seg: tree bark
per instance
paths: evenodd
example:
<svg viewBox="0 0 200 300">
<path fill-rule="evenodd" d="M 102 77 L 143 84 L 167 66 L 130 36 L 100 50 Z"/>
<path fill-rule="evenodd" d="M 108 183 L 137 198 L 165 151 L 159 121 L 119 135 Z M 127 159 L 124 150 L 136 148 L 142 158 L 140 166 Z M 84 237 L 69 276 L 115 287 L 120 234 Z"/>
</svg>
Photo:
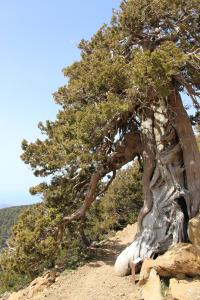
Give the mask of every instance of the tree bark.
<svg viewBox="0 0 200 300">
<path fill-rule="evenodd" d="M 185 186 L 188 191 L 190 196 L 191 206 L 188 210 L 189 215 L 191 218 L 197 215 L 199 211 L 200 201 L 200 155 L 198 147 L 194 133 L 191 124 L 190 120 L 183 106 L 179 93 L 175 89 L 171 99 L 171 105 L 175 116 L 170 118 L 173 123 L 178 135 L 183 154 L 183 159 L 185 170 Z"/>
<path fill-rule="evenodd" d="M 133 243 L 120 254 L 115 264 L 115 269 L 119 276 L 127 275 L 130 271 L 131 262 L 136 259 L 153 258 L 160 254 L 164 253 L 170 245 L 180 242 L 186 242 L 188 238 L 187 235 L 187 226 L 188 220 L 198 214 L 200 205 L 200 156 L 195 137 L 193 132 L 191 123 L 183 106 L 179 93 L 174 89 L 173 93 L 166 99 L 160 99 L 158 104 L 152 106 L 142 119 L 142 132 L 144 171 L 143 181 L 144 189 L 144 206 L 140 213 L 138 221 L 138 232 Z"/>
</svg>

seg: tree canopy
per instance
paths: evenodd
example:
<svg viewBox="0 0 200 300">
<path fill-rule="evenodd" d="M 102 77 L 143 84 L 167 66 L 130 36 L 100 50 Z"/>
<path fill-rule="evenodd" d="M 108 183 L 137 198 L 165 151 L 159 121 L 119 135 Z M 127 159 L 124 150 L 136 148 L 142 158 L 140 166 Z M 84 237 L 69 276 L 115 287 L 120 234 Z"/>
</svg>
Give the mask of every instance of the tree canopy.
<svg viewBox="0 0 200 300">
<path fill-rule="evenodd" d="M 43 177 L 51 175 L 51 184 L 43 183 L 31 189 L 32 193 L 43 193 L 45 201 L 59 203 L 63 211 L 62 200 L 67 204 L 67 212 L 74 211 L 83 199 L 92 174 L 98 165 L 107 170 L 102 171 L 102 176 L 115 168 L 110 164 L 116 164 L 113 153 L 117 152 L 127 133 L 134 129 L 140 130 L 141 122 L 140 112 L 150 105 L 160 105 L 160 99 L 169 96 L 172 90 L 172 81 L 176 86 L 178 90 L 189 94 L 194 104 L 195 108 L 199 107 L 198 101 L 199 79 L 199 0 L 193 0 L 188 2 L 177 0 L 173 1 L 163 0 L 147 1 L 130 0 L 123 1 L 119 10 L 115 12 L 110 25 L 105 25 L 88 41 L 82 40 L 79 45 L 81 52 L 81 60 L 64 69 L 63 72 L 68 81 L 66 85 L 60 88 L 54 94 L 54 99 L 61 107 L 55 121 L 48 121 L 44 124 L 40 123 L 39 127 L 44 136 L 44 140 L 37 140 L 32 144 L 24 140 L 22 144 L 23 149 L 22 160 L 31 166 L 35 175 Z M 102 193 L 99 185 L 97 194 Z M 120 161 L 117 167 L 121 168 Z"/>
<path fill-rule="evenodd" d="M 74 224 L 67 229 L 61 241 L 58 237 L 58 228 L 63 216 L 59 209 L 48 207 L 43 203 L 33 205 L 25 209 L 18 217 L 18 221 L 12 229 L 6 237 L 6 244 L 8 246 L 1 250 L 0 261 L 0 294 L 5 291 L 22 288 L 46 269 L 56 267 L 60 270 L 75 268 L 89 259 L 93 257 L 93 252 L 89 250 L 85 243 L 84 236 L 88 244 L 97 244 L 108 236 L 112 235 L 113 231 L 121 229 L 130 223 L 135 222 L 142 204 L 141 172 L 138 173 L 138 166 L 135 164 L 119 172 L 106 194 L 99 199 L 90 211 L 86 220 L 86 227 L 82 233 L 79 224 Z M 14 222 L 15 216 L 16 208 L 10 208 L 5 210 L 9 224 Z M 22 206 L 17 209 L 22 211 Z M 124 200 L 126 204 L 124 208 Z"/>
<path fill-rule="evenodd" d="M 31 143 L 25 140 L 22 143 L 22 160 L 32 168 L 34 174 L 44 180 L 38 185 L 30 188 L 31 194 L 41 194 L 43 203 L 29 209 L 20 216 L 18 224 L 14 227 L 9 242 L 9 248 L 0 256 L 0 282 L 3 287 L 13 286 L 16 279 L 20 282 L 19 274 L 26 281 L 35 276 L 45 267 L 53 266 L 64 261 L 72 265 L 76 262 L 84 247 L 92 240 L 98 240 L 111 229 L 118 229 L 135 220 L 141 206 L 141 196 L 144 203 L 138 218 L 138 232 L 132 245 L 121 254 L 116 262 L 115 268 L 119 275 L 126 275 L 130 270 L 130 263 L 138 258 L 154 257 L 166 251 L 171 244 L 187 241 L 187 221 L 199 212 L 200 204 L 200 156 L 192 126 L 199 126 L 199 105 L 200 34 L 199 30 L 200 16 L 200 0 L 124 0 L 108 25 L 104 24 L 90 40 L 81 40 L 79 46 L 81 54 L 80 60 L 62 70 L 67 82 L 54 93 L 54 99 L 60 108 L 55 120 L 38 124 L 43 137 Z M 182 100 L 183 93 L 188 95 L 194 108 L 194 115 L 190 116 Z M 90 214 L 85 215 L 93 203 Z M 127 169 L 127 163 L 134 165 Z"/>
<path fill-rule="evenodd" d="M 67 84 L 54 93 L 54 101 L 61 106 L 55 121 L 48 121 L 44 124 L 40 123 L 39 128 L 44 135 L 44 139 L 37 139 L 33 144 L 24 140 L 22 144 L 23 153 L 22 158 L 25 163 L 30 165 L 35 175 L 50 178 L 50 183 L 42 183 L 31 189 L 32 194 L 41 193 L 47 206 L 58 209 L 63 218 L 60 223 L 61 234 L 65 225 L 76 219 L 84 220 L 86 212 L 93 202 L 106 192 L 116 175 L 117 171 L 137 157 L 143 171 L 143 186 L 144 204 L 138 220 L 140 234 L 137 235 L 132 258 L 151 256 L 164 252 L 171 243 L 187 240 L 186 227 L 188 219 L 197 214 L 199 210 L 200 174 L 200 163 L 199 154 L 190 119 L 183 105 L 181 94 L 186 93 L 190 98 L 195 110 L 199 112 L 199 90 L 200 46 L 199 17 L 200 0 L 187 1 L 179 0 L 123 0 L 119 10 L 114 12 L 110 25 L 103 25 L 89 41 L 82 40 L 79 45 L 81 52 L 81 60 L 62 70 L 67 79 Z"/>
</svg>

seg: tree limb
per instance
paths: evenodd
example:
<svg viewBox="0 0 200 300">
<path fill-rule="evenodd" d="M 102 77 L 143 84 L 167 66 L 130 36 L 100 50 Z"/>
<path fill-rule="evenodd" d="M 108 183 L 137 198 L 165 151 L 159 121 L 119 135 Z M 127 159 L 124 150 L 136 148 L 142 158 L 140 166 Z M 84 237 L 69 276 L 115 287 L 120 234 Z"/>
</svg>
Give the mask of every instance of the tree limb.
<svg viewBox="0 0 200 300">
<path fill-rule="evenodd" d="M 173 76 L 176 81 L 186 89 L 189 95 L 192 100 L 195 107 L 195 108 L 199 110 L 200 109 L 200 105 L 197 100 L 197 99 L 195 98 L 200 96 L 200 93 L 199 92 L 195 92 L 191 84 L 187 82 L 185 78 L 179 74 L 180 75 L 177 75 Z"/>
<path fill-rule="evenodd" d="M 113 170 L 113 174 L 111 178 L 103 190 L 100 192 L 99 196 L 105 193 L 108 189 L 111 184 L 112 183 L 116 176 L 116 170 Z"/>
<path fill-rule="evenodd" d="M 124 135 L 123 145 L 116 146 L 116 151 L 111 156 L 107 157 L 107 161 L 103 165 L 101 164 L 97 167 L 95 172 L 92 174 L 84 202 L 81 208 L 74 213 L 70 216 L 64 217 L 61 226 L 61 231 L 68 224 L 75 220 L 84 219 L 86 212 L 90 207 L 96 198 L 96 192 L 99 181 L 108 173 L 113 172 L 113 176 L 103 191 L 104 194 L 108 188 L 116 175 L 116 170 L 119 169 L 126 164 L 131 161 L 137 156 L 141 154 L 142 150 L 142 146 L 139 131 L 136 132 L 128 133 Z"/>
</svg>

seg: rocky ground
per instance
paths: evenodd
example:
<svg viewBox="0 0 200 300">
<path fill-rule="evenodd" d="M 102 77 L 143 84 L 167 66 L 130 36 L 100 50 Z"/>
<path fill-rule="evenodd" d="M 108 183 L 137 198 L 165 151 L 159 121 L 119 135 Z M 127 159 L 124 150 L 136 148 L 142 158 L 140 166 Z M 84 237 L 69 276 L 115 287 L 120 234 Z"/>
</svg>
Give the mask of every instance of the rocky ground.
<svg viewBox="0 0 200 300">
<path fill-rule="evenodd" d="M 105 241 L 98 247 L 91 249 L 94 255 L 94 259 L 85 265 L 73 271 L 66 271 L 59 275 L 54 271 L 49 271 L 41 277 L 37 278 L 25 289 L 10 295 L 4 295 L 3 300 L 44 300 L 42 299 L 52 300 L 132 300 L 200 300 L 200 216 L 189 221 L 188 230 L 188 235 L 191 243 L 181 243 L 171 246 L 163 255 L 159 256 L 154 260 L 150 259 L 145 259 L 138 277 L 139 282 L 135 285 L 131 276 L 119 277 L 115 274 L 113 266 L 117 256 L 125 247 L 131 243 L 136 232 L 136 224 L 127 226 L 124 230 L 119 232 L 112 238 Z"/>
</svg>

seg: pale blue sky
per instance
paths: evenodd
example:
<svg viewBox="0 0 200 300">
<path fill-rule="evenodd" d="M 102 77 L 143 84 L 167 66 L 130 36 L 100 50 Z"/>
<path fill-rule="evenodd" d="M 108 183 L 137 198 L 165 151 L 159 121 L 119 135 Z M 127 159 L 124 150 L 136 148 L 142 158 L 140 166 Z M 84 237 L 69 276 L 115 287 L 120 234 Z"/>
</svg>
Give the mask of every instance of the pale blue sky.
<svg viewBox="0 0 200 300">
<path fill-rule="evenodd" d="M 112 12 L 112 8 L 117 8 L 122 0 L 4 0 L 0 0 L 0 139 L 1 143 L 0 150 L 0 204 L 13 205 L 31 203 L 37 199 L 30 196 L 28 192 L 29 187 L 38 182 L 28 167 L 22 163 L 19 157 L 21 152 L 21 142 L 23 138 L 32 141 L 39 136 L 39 131 L 37 128 L 37 122 L 55 118 L 57 107 L 52 100 L 52 94 L 59 86 L 63 85 L 66 81 L 62 74 L 61 69 L 79 58 L 79 52 L 76 47 L 81 38 L 89 38 L 105 22 L 109 22 Z"/>
</svg>

